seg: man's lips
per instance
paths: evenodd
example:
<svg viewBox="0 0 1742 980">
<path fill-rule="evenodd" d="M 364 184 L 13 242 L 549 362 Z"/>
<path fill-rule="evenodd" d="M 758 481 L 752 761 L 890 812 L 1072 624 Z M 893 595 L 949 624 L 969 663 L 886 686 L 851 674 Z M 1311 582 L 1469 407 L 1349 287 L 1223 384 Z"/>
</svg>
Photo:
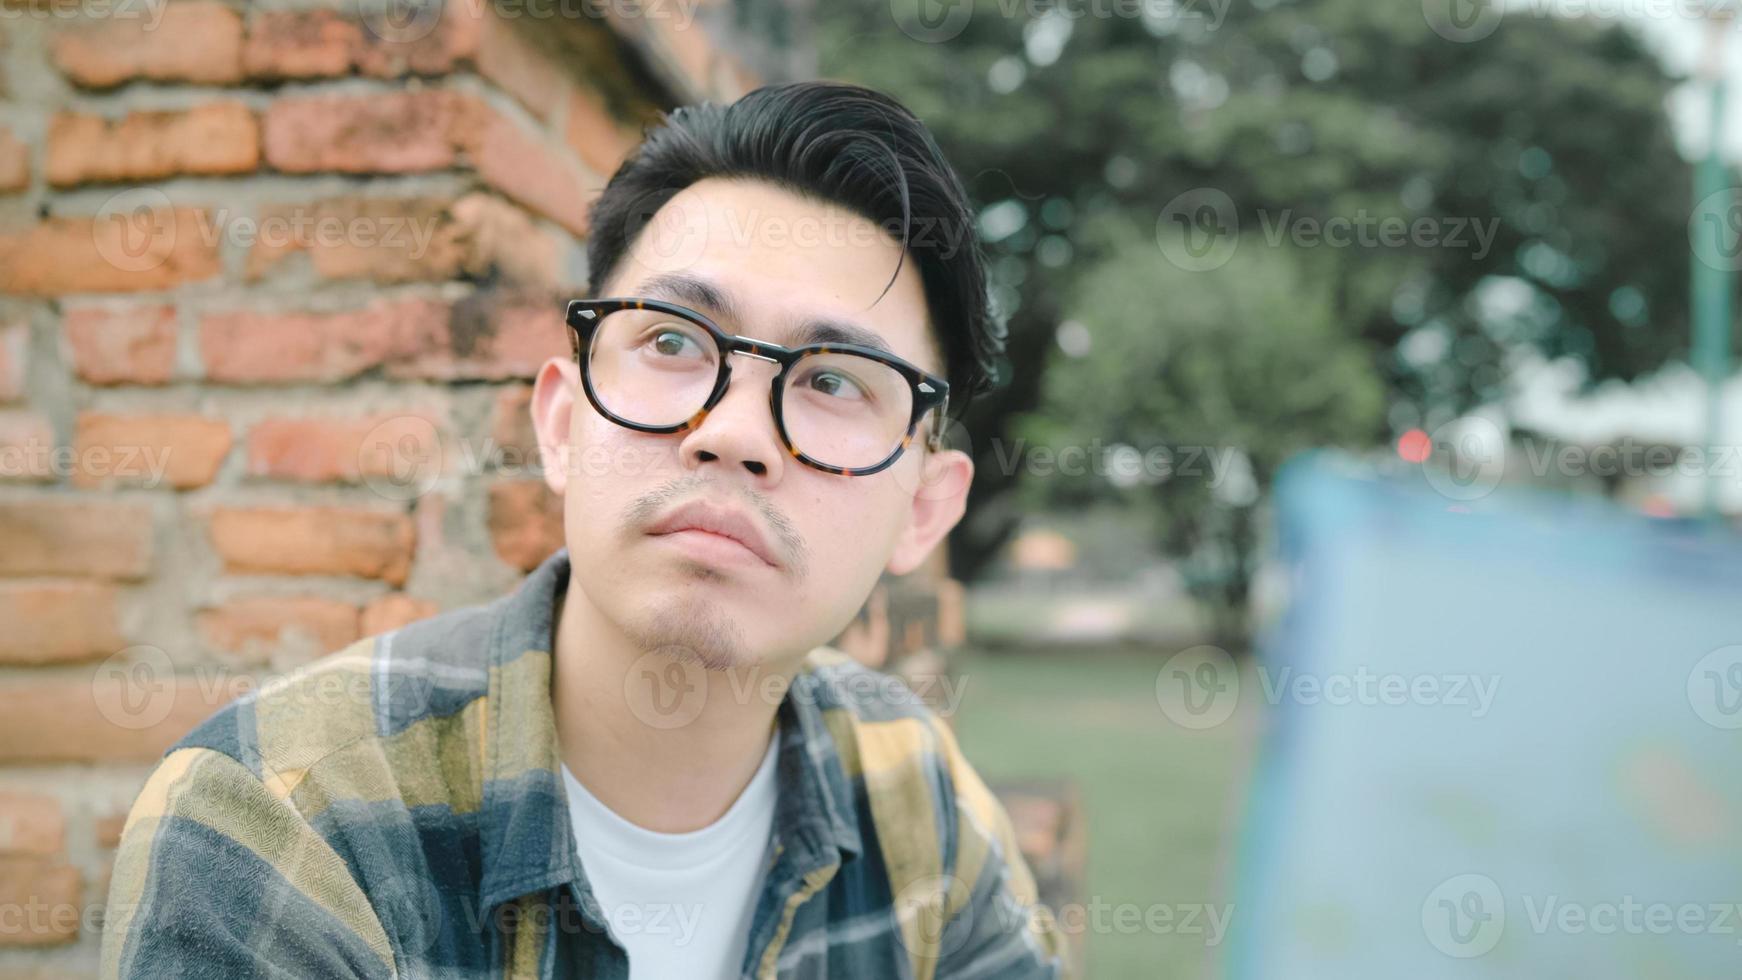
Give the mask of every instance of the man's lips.
<svg viewBox="0 0 1742 980">
<path fill-rule="evenodd" d="M 748 551 L 768 565 L 778 567 L 779 563 L 772 548 L 758 526 L 742 511 L 701 501 L 692 501 L 677 508 L 648 528 L 649 535 L 660 536 L 685 532 L 699 532 L 689 537 L 699 538 L 698 545 L 709 549 L 706 539 L 718 539 Z"/>
</svg>

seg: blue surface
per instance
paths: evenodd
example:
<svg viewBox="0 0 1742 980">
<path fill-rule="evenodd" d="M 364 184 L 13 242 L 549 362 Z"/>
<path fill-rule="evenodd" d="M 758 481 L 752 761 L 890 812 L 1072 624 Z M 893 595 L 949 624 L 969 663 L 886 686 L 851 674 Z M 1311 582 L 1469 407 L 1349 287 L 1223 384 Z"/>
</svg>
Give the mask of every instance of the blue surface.
<svg viewBox="0 0 1742 980">
<path fill-rule="evenodd" d="M 1263 698 L 1267 727 L 1241 839 L 1226 967 L 1233 980 L 1338 978 L 1705 978 L 1742 976 L 1742 539 L 1695 524 L 1651 519 L 1604 502 L 1505 490 L 1471 502 L 1448 500 L 1418 480 L 1372 478 L 1337 456 L 1314 456 L 1290 464 L 1278 486 L 1279 542 L 1289 577 L 1289 610 L 1262 643 L 1257 677 L 1241 695 Z"/>
</svg>

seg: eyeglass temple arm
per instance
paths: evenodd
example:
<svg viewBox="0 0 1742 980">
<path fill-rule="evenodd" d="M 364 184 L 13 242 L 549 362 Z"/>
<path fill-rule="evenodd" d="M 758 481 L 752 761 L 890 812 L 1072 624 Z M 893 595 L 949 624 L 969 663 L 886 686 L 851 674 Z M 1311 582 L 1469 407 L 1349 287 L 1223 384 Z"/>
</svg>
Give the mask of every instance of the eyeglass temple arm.
<svg viewBox="0 0 1742 980">
<path fill-rule="evenodd" d="M 931 429 L 926 441 L 927 448 L 933 451 L 940 451 L 943 447 L 943 437 L 946 424 L 949 402 L 949 395 L 946 391 L 942 400 L 936 408 Z"/>
</svg>

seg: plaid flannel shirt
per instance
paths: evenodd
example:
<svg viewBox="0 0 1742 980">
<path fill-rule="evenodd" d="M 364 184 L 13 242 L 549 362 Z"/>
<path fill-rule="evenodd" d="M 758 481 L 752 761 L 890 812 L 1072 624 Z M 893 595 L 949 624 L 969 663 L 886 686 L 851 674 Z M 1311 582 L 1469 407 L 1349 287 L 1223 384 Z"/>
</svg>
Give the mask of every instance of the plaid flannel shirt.
<svg viewBox="0 0 1742 980">
<path fill-rule="evenodd" d="M 115 863 L 102 943 L 102 977 L 200 978 L 584 977 L 625 980 L 630 966 L 577 856 L 564 790 L 549 690 L 553 607 L 570 571 L 566 552 L 557 552 L 511 594 L 487 605 L 451 612 L 363 641 L 260 686 L 221 709 L 168 749 L 130 810 Z M 1056 978 L 1068 975 L 1065 940 L 1036 892 L 1005 812 L 962 756 L 951 731 L 915 698 L 891 697 L 889 683 L 830 647 L 813 650 L 778 707 L 777 807 L 740 975 L 747 978 Z"/>
</svg>

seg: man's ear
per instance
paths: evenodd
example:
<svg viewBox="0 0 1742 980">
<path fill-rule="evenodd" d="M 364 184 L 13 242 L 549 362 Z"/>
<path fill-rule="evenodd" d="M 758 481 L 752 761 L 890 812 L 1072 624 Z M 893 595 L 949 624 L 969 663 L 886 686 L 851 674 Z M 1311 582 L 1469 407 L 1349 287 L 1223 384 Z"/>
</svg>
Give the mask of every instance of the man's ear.
<svg viewBox="0 0 1742 980">
<path fill-rule="evenodd" d="M 950 449 L 926 452 L 920 473 L 920 480 L 912 495 L 910 519 L 898 538 L 886 570 L 891 574 L 903 575 L 918 567 L 963 516 L 974 471 L 973 459 L 965 452 Z"/>
<path fill-rule="evenodd" d="M 530 410 L 539 448 L 539 457 L 544 480 L 550 489 L 560 496 L 564 494 L 570 468 L 568 464 L 571 450 L 570 433 L 575 402 L 580 382 L 578 364 L 571 358 L 551 358 L 544 363 L 537 375 L 530 404 Z"/>
</svg>

